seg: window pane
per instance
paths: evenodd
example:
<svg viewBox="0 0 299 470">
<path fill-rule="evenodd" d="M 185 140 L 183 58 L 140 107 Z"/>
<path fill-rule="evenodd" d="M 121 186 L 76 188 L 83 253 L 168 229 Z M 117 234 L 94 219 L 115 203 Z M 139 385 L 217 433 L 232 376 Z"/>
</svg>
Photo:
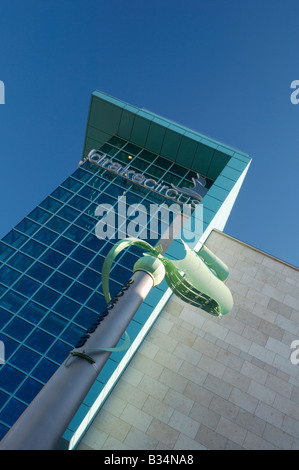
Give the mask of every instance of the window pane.
<svg viewBox="0 0 299 470">
<path fill-rule="evenodd" d="M 82 186 L 80 182 L 70 177 L 62 183 L 61 186 L 74 192 L 77 192 L 81 187 Z"/>
<path fill-rule="evenodd" d="M 59 233 L 59 234 L 63 232 L 68 226 L 69 225 L 68 222 L 56 216 L 55 216 L 50 220 L 48 221 L 47 226 L 48 227 L 53 230 Z"/>
<path fill-rule="evenodd" d="M 73 240 L 77 243 L 79 243 L 86 235 L 86 231 L 85 231 L 74 225 L 72 225 L 65 231 L 64 235 L 69 238 Z"/>
<path fill-rule="evenodd" d="M 60 296 L 58 293 L 44 286 L 37 292 L 34 297 L 34 300 L 49 308 L 53 306 L 53 304 L 57 301 Z"/>
<path fill-rule="evenodd" d="M 89 297 L 92 292 L 91 290 L 79 283 L 75 282 L 70 288 L 67 293 L 68 296 L 81 303 L 84 303 L 88 297 Z"/>
<path fill-rule="evenodd" d="M 87 264 L 88 264 L 90 260 L 94 257 L 95 253 L 83 247 L 79 246 L 71 255 L 71 257 L 81 262 L 86 265 Z"/>
<path fill-rule="evenodd" d="M 16 251 L 4 244 L 5 243 L 0 242 L 0 260 L 2 260 L 4 262 Z"/>
<path fill-rule="evenodd" d="M 61 333 L 67 324 L 68 322 L 58 315 L 54 314 L 55 313 L 51 313 L 47 315 L 47 317 L 41 322 L 41 327 L 54 335 L 57 336 Z"/>
<path fill-rule="evenodd" d="M 44 354 L 51 345 L 55 339 L 54 337 L 37 328 L 32 333 L 27 340 L 26 343 L 29 346 L 33 349 L 42 354 Z"/>
<path fill-rule="evenodd" d="M 84 329 L 72 324 L 66 328 L 66 330 L 62 333 L 61 338 L 64 340 L 68 342 L 72 345 L 74 345 L 78 342 L 79 338 L 83 335 L 85 331 Z"/>
<path fill-rule="evenodd" d="M 30 236 L 37 231 L 40 227 L 41 226 L 32 221 L 25 218 L 16 226 L 16 229 L 24 233 L 29 236 Z"/>
<path fill-rule="evenodd" d="M 73 194 L 65 189 L 60 187 L 59 187 L 50 195 L 52 196 L 60 201 L 65 202 L 66 202 L 71 198 Z"/>
<path fill-rule="evenodd" d="M 68 259 L 64 261 L 64 262 L 59 268 L 60 271 L 74 278 L 76 278 L 79 273 L 84 269 L 84 266 L 83 266 L 76 262 L 70 259 Z"/>
<path fill-rule="evenodd" d="M 53 213 L 57 212 L 62 206 L 63 204 L 55 199 L 48 196 L 39 206 Z"/>
<path fill-rule="evenodd" d="M 98 314 L 97 314 L 94 312 L 85 307 L 83 307 L 80 311 L 75 318 L 76 323 L 85 328 L 87 328 L 95 322 L 98 318 Z"/>
<path fill-rule="evenodd" d="M 43 253 L 47 248 L 47 247 L 31 239 L 22 247 L 22 251 L 34 257 L 35 258 L 39 257 L 41 253 Z"/>
<path fill-rule="evenodd" d="M 78 279 L 79 281 L 94 289 L 95 288 L 99 287 L 100 281 L 101 283 L 101 278 L 100 274 L 88 268 L 87 268 Z"/>
<path fill-rule="evenodd" d="M 4 295 L 1 302 L 2 306 L 7 309 L 14 313 L 17 313 L 22 306 L 24 305 L 27 300 L 26 298 L 12 291 L 10 291 Z"/>
<path fill-rule="evenodd" d="M 62 299 L 58 302 L 54 308 L 55 311 L 65 317 L 69 319 L 71 319 L 75 316 L 78 311 L 80 307 L 80 304 L 71 300 L 66 297 L 62 297 Z"/>
<path fill-rule="evenodd" d="M 36 381 L 29 377 L 16 393 L 16 397 L 17 397 L 24 401 L 28 404 L 32 403 L 31 402 L 39 392 L 42 389 L 43 385 L 39 382 Z"/>
<path fill-rule="evenodd" d="M 57 340 L 50 350 L 47 353 L 47 357 L 61 363 L 66 359 L 69 354 L 71 350 L 71 346 L 59 340 Z"/>
<path fill-rule="evenodd" d="M 40 229 L 34 236 L 35 239 L 43 243 L 48 246 L 52 244 L 54 240 L 58 237 L 58 234 L 55 233 L 43 227 L 43 228 Z"/>
<path fill-rule="evenodd" d="M 63 218 L 71 222 L 72 222 L 81 214 L 78 211 L 68 206 L 64 206 L 58 213 L 58 216 Z"/>
<path fill-rule="evenodd" d="M 30 301 L 23 307 L 19 313 L 19 317 L 20 316 L 35 324 L 39 323 L 41 319 L 45 317 L 47 315 L 48 311 L 44 308 L 31 301 Z"/>
<path fill-rule="evenodd" d="M 82 246 L 83 245 L 92 250 L 96 252 L 98 252 L 101 248 L 105 242 L 104 241 L 99 239 L 93 234 L 89 234 L 82 242 Z"/>
<path fill-rule="evenodd" d="M 92 174 L 88 172 L 81 168 L 78 168 L 71 176 L 81 181 L 86 183 L 92 176 Z"/>
<path fill-rule="evenodd" d="M 12 426 L 19 417 L 24 411 L 26 409 L 26 405 L 25 405 L 19 401 L 13 398 L 10 401 L 2 411 L 0 414 L 0 419 L 6 424 L 10 426 Z"/>
<path fill-rule="evenodd" d="M 56 272 L 48 279 L 47 284 L 51 287 L 59 291 L 60 292 L 64 292 L 70 285 L 73 281 L 73 280 L 63 275 L 58 272 Z"/>
<path fill-rule="evenodd" d="M 63 237 L 60 237 L 53 245 L 53 249 L 57 250 L 67 255 L 76 247 L 76 244 L 69 240 Z"/>
<path fill-rule="evenodd" d="M 13 393 L 17 387 L 18 387 L 25 377 L 23 373 L 19 371 L 7 364 L 4 365 L 4 366 L 0 368 L 0 378 L 1 388 L 2 388 L 9 393 Z"/>
<path fill-rule="evenodd" d="M 14 267 L 18 269 L 23 272 L 34 262 L 34 260 L 23 254 L 19 252 L 17 252 L 8 262 L 10 266 Z"/>
<path fill-rule="evenodd" d="M 33 266 L 29 269 L 28 274 L 30 276 L 42 282 L 43 282 L 49 277 L 52 272 L 52 270 L 44 265 L 38 262 L 35 262 Z"/>
<path fill-rule="evenodd" d="M 14 289 L 23 294 L 29 297 L 40 287 L 40 284 L 26 276 L 24 276 L 15 284 Z"/>
<path fill-rule="evenodd" d="M 38 379 L 45 383 L 47 382 L 57 369 L 58 365 L 49 360 L 44 358 L 38 365 L 34 370 L 32 373 L 33 376 Z"/>
<path fill-rule="evenodd" d="M 87 208 L 90 203 L 90 201 L 83 198 L 77 195 L 76 195 L 67 203 L 76 209 L 82 212 Z"/>
<path fill-rule="evenodd" d="M 0 309 L 0 328 L 2 329 L 11 318 L 13 317 L 12 314 L 1 308 Z"/>
<path fill-rule="evenodd" d="M 10 286 L 19 278 L 21 274 L 13 269 L 9 268 L 9 267 L 4 265 L 1 269 L 0 267 L 0 281 L 8 286 Z"/>
<path fill-rule="evenodd" d="M 28 335 L 32 330 L 33 326 L 25 321 L 22 320 L 18 318 L 14 318 L 5 329 L 4 332 L 11 336 L 20 341 L 23 341 Z"/>
<path fill-rule="evenodd" d="M 61 254 L 56 252 L 51 249 L 48 249 L 42 256 L 40 260 L 46 264 L 47 264 L 50 266 L 55 268 L 64 261 L 65 257 Z"/>
<path fill-rule="evenodd" d="M 36 365 L 39 360 L 41 356 L 28 348 L 24 346 L 21 346 L 15 353 L 10 360 L 11 363 L 25 372 L 30 372 L 32 368 Z"/>
<path fill-rule="evenodd" d="M 52 218 L 52 214 L 49 213 L 37 207 L 37 208 L 32 211 L 27 217 L 41 224 L 44 224 L 51 216 Z"/>
<path fill-rule="evenodd" d="M 99 314 L 103 312 L 107 304 L 107 303 L 103 295 L 102 294 L 94 293 L 87 303 L 87 306 L 91 308 L 97 312 Z"/>
<path fill-rule="evenodd" d="M 76 224 L 85 229 L 88 231 L 92 230 L 95 226 L 97 222 L 96 220 L 84 214 L 83 214 L 76 220 Z"/>
<path fill-rule="evenodd" d="M 24 244 L 28 239 L 27 237 L 18 232 L 14 230 L 13 230 L 7 234 L 3 239 L 4 242 L 16 248 L 18 248 Z"/>
</svg>

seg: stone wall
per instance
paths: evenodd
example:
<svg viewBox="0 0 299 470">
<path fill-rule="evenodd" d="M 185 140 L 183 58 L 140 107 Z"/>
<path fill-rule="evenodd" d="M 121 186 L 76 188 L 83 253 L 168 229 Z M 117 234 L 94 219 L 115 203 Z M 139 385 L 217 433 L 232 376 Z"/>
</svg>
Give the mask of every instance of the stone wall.
<svg viewBox="0 0 299 470">
<path fill-rule="evenodd" d="M 299 449 L 299 365 L 292 364 L 290 358 L 292 341 L 299 338 L 299 270 L 220 232 L 214 231 L 205 244 L 229 266 L 230 274 L 227 283 L 233 294 L 235 304 L 232 312 L 219 319 L 192 307 L 172 296 L 143 343 L 80 443 L 77 449 L 147 449 L 151 450 L 160 449 L 194 450 L 199 449 Z"/>
</svg>

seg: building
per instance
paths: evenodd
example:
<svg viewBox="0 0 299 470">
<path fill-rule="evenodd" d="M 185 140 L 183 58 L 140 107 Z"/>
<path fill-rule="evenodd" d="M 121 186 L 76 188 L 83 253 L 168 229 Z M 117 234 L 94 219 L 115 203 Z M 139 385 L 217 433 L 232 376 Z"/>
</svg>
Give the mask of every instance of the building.
<svg viewBox="0 0 299 470">
<path fill-rule="evenodd" d="M 126 197 L 127 204 L 142 204 L 146 212 L 151 204 L 191 202 L 201 215 L 202 229 L 192 245 L 197 249 L 205 243 L 222 258 L 229 256 L 222 245 L 230 252 L 240 246 L 249 253 L 240 255 L 240 266 L 259 264 L 260 268 L 255 275 L 244 268 L 240 282 L 239 263 L 235 256 L 227 262 L 231 272 L 228 282 L 234 294 L 235 306 L 233 312 L 219 321 L 202 310 L 196 312 L 173 297 L 165 281 L 151 290 L 128 328 L 132 344 L 127 351 L 113 353 L 61 439 L 61 448 L 105 448 L 122 446 L 129 448 L 156 448 L 212 447 L 209 437 L 221 446 L 261 447 L 265 443 L 278 447 L 284 442 L 279 433 L 287 436 L 285 441 L 290 448 L 297 446 L 296 413 L 290 414 L 291 405 L 298 399 L 297 369 L 286 356 L 290 351 L 289 341 L 296 338 L 296 282 L 298 287 L 298 271 L 257 251 L 221 234 L 250 164 L 250 159 L 247 155 L 145 110 L 137 108 L 100 92 L 93 92 L 91 100 L 82 160 L 73 174 L 0 241 L 1 340 L 5 347 L 5 364 L 0 367 L 0 430 L 2 438 L 65 359 L 78 340 L 106 306 L 101 287 L 100 274 L 105 257 L 116 240 L 96 238 L 95 230 L 99 221 L 97 208 L 106 204 L 115 209 L 121 198 Z M 111 272 L 110 290 L 113 296 L 131 276 L 133 265 L 141 254 L 134 246 L 121 254 Z M 138 235 L 152 244 L 156 244 L 162 233 L 161 221 L 156 213 L 151 219 L 156 221 L 152 234 L 149 218 L 147 228 L 138 226 Z M 114 225 L 106 226 L 107 232 L 127 235 L 129 218 L 124 214 Z M 180 259 L 182 252 L 180 240 L 174 239 L 165 252 L 170 259 Z M 277 272 L 276 285 L 263 278 L 266 262 L 274 263 Z M 209 405 L 196 401 L 194 395 L 202 384 L 203 394 L 211 397 Z M 199 204 L 189 194 L 193 189 L 202 190 L 203 204 Z M 186 382 L 184 390 L 171 387 L 170 382 Z M 183 337 L 175 344 L 173 335 L 178 335 L 178 325 L 182 326 Z M 126 387 L 126 400 L 119 400 L 119 387 Z M 282 284 L 278 274 L 286 272 L 287 277 Z M 99 410 L 100 430 L 96 425 L 98 418 L 91 424 Z M 128 388 L 137 397 L 134 406 Z M 277 444 L 268 436 L 277 434 Z M 278 282 L 286 290 L 276 291 Z M 89 153 L 93 148 L 98 150 L 97 156 Z M 164 350 L 169 342 L 175 349 Z M 162 348 L 162 338 L 168 339 Z M 149 374 L 141 372 L 144 366 Z M 136 231 L 137 223 L 130 227 Z M 263 422 L 257 430 L 259 419 Z"/>
</svg>

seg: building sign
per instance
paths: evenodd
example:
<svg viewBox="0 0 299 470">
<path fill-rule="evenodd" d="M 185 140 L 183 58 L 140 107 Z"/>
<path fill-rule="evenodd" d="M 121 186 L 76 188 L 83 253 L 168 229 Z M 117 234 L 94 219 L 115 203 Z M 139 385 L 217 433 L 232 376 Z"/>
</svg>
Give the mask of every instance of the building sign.
<svg viewBox="0 0 299 470">
<path fill-rule="evenodd" d="M 158 182 L 154 179 L 143 174 L 137 172 L 128 165 L 124 166 L 108 158 L 106 154 L 101 154 L 95 150 L 91 150 L 87 157 L 90 162 L 130 181 L 135 184 L 145 188 L 179 204 L 191 204 L 191 206 L 196 207 L 207 192 L 207 188 L 205 188 L 206 180 L 197 173 L 197 179 L 193 178 L 194 188 L 180 188 L 172 184 L 171 186 L 167 185 L 162 182 Z"/>
</svg>

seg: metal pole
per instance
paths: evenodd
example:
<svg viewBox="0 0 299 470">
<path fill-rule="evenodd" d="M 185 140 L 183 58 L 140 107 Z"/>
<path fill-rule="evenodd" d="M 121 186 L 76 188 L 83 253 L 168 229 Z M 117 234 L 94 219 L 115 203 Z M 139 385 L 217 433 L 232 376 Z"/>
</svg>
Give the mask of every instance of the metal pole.
<svg viewBox="0 0 299 470">
<path fill-rule="evenodd" d="M 72 355 L 66 363 L 62 364 L 10 430 L 2 440 L 0 444 L 0 450 L 52 450 L 56 449 L 58 442 L 108 359 L 112 351 L 94 351 L 116 346 L 140 306 L 154 284 L 154 278 L 146 272 L 136 271 L 132 277 L 132 283 L 121 289 L 120 293 L 108 305 L 108 310 L 101 323 L 95 326 L 84 342 L 83 338 L 84 345 L 74 350 L 75 354 L 80 353 L 80 357 Z"/>
</svg>

